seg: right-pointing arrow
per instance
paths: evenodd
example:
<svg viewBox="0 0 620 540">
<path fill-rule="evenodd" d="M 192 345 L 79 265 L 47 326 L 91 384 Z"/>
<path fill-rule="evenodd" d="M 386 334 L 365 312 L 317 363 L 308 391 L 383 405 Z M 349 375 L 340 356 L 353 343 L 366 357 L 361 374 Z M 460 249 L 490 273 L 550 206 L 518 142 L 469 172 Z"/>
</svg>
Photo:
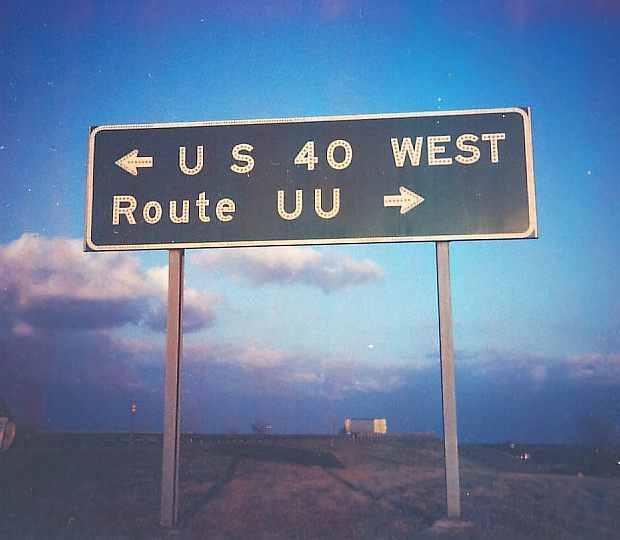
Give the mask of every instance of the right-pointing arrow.
<svg viewBox="0 0 620 540">
<path fill-rule="evenodd" d="M 383 200 L 384 202 L 384 207 L 400 207 L 400 214 L 405 214 L 423 202 L 425 199 L 412 191 L 402 186 L 399 187 L 400 195 L 396 195 L 384 196 Z"/>
</svg>

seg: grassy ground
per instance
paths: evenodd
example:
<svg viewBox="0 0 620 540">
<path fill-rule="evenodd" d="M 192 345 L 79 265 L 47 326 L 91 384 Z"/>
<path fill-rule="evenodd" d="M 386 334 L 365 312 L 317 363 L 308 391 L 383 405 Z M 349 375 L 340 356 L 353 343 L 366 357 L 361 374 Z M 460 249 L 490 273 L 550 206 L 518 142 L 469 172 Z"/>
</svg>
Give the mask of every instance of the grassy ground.
<svg viewBox="0 0 620 540">
<path fill-rule="evenodd" d="M 126 435 L 46 435 L 26 441 L 18 441 L 0 461 L 0 538 L 8 540 L 47 539 L 209 539 L 414 538 L 617 538 L 620 530 L 620 479 L 615 454 L 578 447 L 552 446 L 467 446 L 460 448 L 462 523 L 441 521 L 445 513 L 442 443 L 434 439 L 414 438 L 367 444 L 325 437 L 270 438 L 266 439 L 197 437 L 182 442 L 180 526 L 167 532 L 158 526 L 161 468 L 161 437 L 143 435 L 132 443 Z M 527 449 L 531 460 L 519 459 Z"/>
</svg>

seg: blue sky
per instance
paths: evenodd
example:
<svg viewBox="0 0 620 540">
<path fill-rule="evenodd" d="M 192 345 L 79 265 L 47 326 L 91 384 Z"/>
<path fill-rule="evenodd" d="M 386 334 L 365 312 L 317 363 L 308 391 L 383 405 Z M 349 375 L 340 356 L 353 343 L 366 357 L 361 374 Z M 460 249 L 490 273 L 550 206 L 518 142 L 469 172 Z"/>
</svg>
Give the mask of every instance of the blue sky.
<svg viewBox="0 0 620 540">
<path fill-rule="evenodd" d="M 531 106 L 539 234 L 538 240 L 451 243 L 459 429 L 461 440 L 566 441 L 581 437 L 590 419 L 601 419 L 618 430 L 620 373 L 619 193 L 614 165 L 619 141 L 619 57 L 620 9 L 611 2 L 444 1 L 438 2 L 305 1 L 301 2 L 52 2 L 8 0 L 0 6 L 0 172 L 2 183 L 0 242 L 0 388 L 18 420 L 47 429 L 127 429 L 129 404 L 138 403 L 137 425 L 144 430 L 161 430 L 166 252 L 82 253 L 88 131 L 94 125 L 453 110 L 521 106 Z M 277 432 L 329 432 L 347 416 L 385 416 L 392 431 L 441 431 L 441 420 L 434 245 L 406 244 L 187 251 L 187 326 L 183 387 L 183 426 L 194 431 L 247 431 L 256 417 L 269 421 Z"/>
</svg>

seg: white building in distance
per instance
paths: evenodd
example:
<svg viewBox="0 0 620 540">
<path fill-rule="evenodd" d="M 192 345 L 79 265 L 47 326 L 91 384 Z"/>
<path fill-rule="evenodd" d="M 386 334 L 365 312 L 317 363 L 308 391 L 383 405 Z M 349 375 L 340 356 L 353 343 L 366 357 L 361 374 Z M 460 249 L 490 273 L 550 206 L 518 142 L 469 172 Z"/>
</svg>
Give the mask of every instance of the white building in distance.
<svg viewBox="0 0 620 540">
<path fill-rule="evenodd" d="M 346 418 L 344 424 L 344 430 L 346 435 L 350 435 L 357 434 L 361 435 L 372 434 L 387 434 L 387 422 L 385 418 L 362 419 Z"/>
</svg>

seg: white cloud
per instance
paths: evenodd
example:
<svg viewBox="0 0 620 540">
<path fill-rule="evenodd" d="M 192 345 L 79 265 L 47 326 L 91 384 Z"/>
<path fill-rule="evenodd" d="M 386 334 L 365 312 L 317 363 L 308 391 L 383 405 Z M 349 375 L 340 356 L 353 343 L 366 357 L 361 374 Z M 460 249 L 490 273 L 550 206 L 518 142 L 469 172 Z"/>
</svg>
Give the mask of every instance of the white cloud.
<svg viewBox="0 0 620 540">
<path fill-rule="evenodd" d="M 237 352 L 236 357 L 232 359 L 233 362 L 244 366 L 256 368 L 271 368 L 283 365 L 292 358 L 290 356 L 284 349 L 275 349 L 250 347 Z"/>
<path fill-rule="evenodd" d="M 22 321 L 17 321 L 12 329 L 12 333 L 16 336 L 20 336 L 25 337 L 34 335 L 35 331 L 32 326 Z"/>
<path fill-rule="evenodd" d="M 81 240 L 59 237 L 48 238 L 25 233 L 18 239 L 6 245 L 0 245 L 0 321 L 4 329 L 11 328 L 16 335 L 26 336 L 38 328 L 67 328 L 77 330 L 108 328 L 144 321 L 155 330 L 165 330 L 165 304 L 167 285 L 167 267 L 159 267 L 142 270 L 137 257 L 130 253 L 84 253 Z M 214 298 L 208 293 L 188 289 L 186 293 L 186 331 L 197 330 L 211 324 L 214 318 L 213 308 Z"/>
<path fill-rule="evenodd" d="M 366 373 L 359 379 L 355 381 L 355 389 L 367 392 L 373 392 L 390 393 L 406 386 L 406 383 L 401 376 L 395 373 L 385 372 L 377 372 L 375 373 Z"/>
<path fill-rule="evenodd" d="M 470 352 L 456 351 L 456 364 L 465 367 L 474 372 L 495 377 L 517 378 L 526 378 L 536 382 L 541 382 L 547 378 L 549 368 L 558 364 L 557 359 L 546 358 L 535 355 L 516 353 L 508 351 L 488 349 L 487 350 Z"/>
<path fill-rule="evenodd" d="M 230 275 L 234 280 L 252 285 L 260 285 L 270 283 L 291 284 L 295 283 L 316 286 L 327 292 L 342 289 L 348 286 L 377 279 L 385 275 L 385 271 L 376 263 L 368 259 L 357 260 L 341 252 L 332 251 L 325 252 L 309 247 L 286 247 L 252 248 L 229 250 L 214 250 L 198 253 L 193 261 L 203 269 L 218 271 Z"/>
<path fill-rule="evenodd" d="M 147 339 L 136 337 L 109 335 L 108 337 L 112 349 L 118 351 L 122 351 L 125 357 L 131 359 L 131 364 L 142 365 L 159 365 L 163 366 L 163 361 L 165 354 L 165 336 L 161 336 L 159 340 L 151 338 Z"/>
<path fill-rule="evenodd" d="M 0 247 L 0 267 L 2 271 L 4 288 L 11 287 L 17 292 L 20 305 L 25 305 L 38 299 L 59 297 L 76 300 L 124 299 L 130 297 L 150 296 L 149 284 L 140 271 L 138 260 L 127 253 L 83 253 L 80 240 L 59 237 L 47 238 L 32 234 L 24 234 L 19 239 Z"/>
<path fill-rule="evenodd" d="M 184 349 L 190 369 L 195 369 L 199 366 L 224 367 L 235 371 L 237 380 L 242 380 L 248 376 L 254 377 L 263 392 L 276 394 L 280 392 L 302 395 L 322 396 L 330 399 L 339 398 L 359 392 L 368 393 L 391 393 L 404 387 L 410 382 L 416 368 L 397 366 L 386 363 L 371 363 L 328 355 L 315 351 L 274 348 L 257 346 L 237 347 L 227 344 L 202 343 L 192 340 Z"/>
<path fill-rule="evenodd" d="M 278 348 L 260 347 L 253 346 L 245 347 L 238 347 L 223 345 L 206 344 L 202 342 L 199 344 L 194 340 L 183 347 L 190 362 L 197 363 L 202 363 L 209 360 L 219 364 L 234 366 L 245 369 L 267 369 L 278 368 L 296 362 L 296 356 L 292 353 L 283 349 Z"/>
<path fill-rule="evenodd" d="M 620 384 L 620 354 L 614 354 L 606 355 L 598 353 L 592 353 L 574 357 L 569 360 L 569 374 L 574 378 L 580 381 L 600 384 L 605 385 L 616 385 Z"/>
<path fill-rule="evenodd" d="M 528 381 L 536 385 L 546 384 L 555 381 L 563 381 L 569 384 L 576 383 L 598 386 L 605 385 L 620 385 L 620 353 L 605 354 L 596 352 L 567 358 L 556 358 L 514 353 L 508 351 L 488 350 L 483 351 L 465 353 L 457 352 L 457 366 L 461 366 L 475 374 L 486 376 L 499 380 Z"/>
<path fill-rule="evenodd" d="M 533 366 L 530 370 L 530 376 L 534 382 L 540 382 L 544 381 L 547 377 L 547 368 L 543 365 L 538 364 Z"/>
</svg>

